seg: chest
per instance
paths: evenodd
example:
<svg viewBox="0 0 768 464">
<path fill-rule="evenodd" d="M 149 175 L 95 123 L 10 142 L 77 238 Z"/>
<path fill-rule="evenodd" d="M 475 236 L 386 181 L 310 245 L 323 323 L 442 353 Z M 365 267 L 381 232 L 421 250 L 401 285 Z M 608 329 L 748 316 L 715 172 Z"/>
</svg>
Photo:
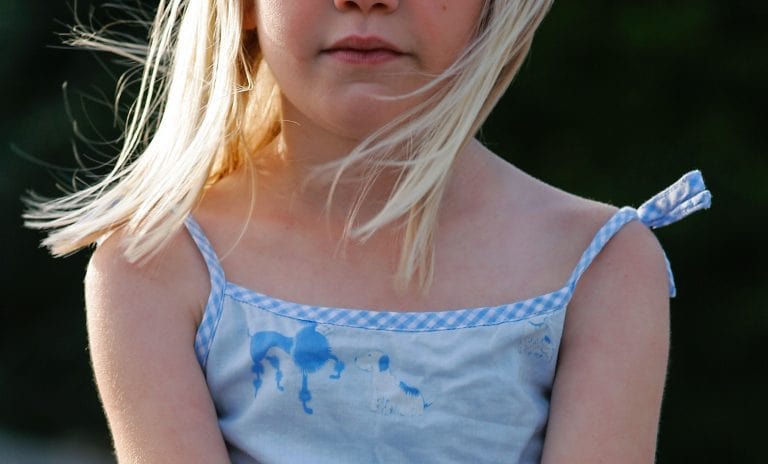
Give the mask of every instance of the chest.
<svg viewBox="0 0 768 464">
<path fill-rule="evenodd" d="M 481 225 L 438 229 L 434 245 L 434 273 L 432 286 L 426 296 L 413 292 L 402 294 L 395 291 L 393 284 L 400 258 L 402 236 L 381 234 L 362 245 L 352 242 L 340 246 L 337 236 L 323 234 L 321 229 L 287 227 L 266 223 L 252 229 L 222 261 L 227 278 L 238 285 L 287 300 L 324 306 L 406 311 L 443 310 L 498 305 L 520 300 L 551 291 L 562 286 L 568 271 L 566 267 L 560 269 L 555 247 L 547 247 L 545 237 L 532 242 L 530 229 L 513 230 L 501 222 L 486 221 Z"/>
</svg>

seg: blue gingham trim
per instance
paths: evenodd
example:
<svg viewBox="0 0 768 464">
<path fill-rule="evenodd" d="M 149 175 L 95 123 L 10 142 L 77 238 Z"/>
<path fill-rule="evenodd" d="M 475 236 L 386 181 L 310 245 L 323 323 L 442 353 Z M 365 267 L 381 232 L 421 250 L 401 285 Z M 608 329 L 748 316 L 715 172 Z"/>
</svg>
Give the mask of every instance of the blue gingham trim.
<svg viewBox="0 0 768 464">
<path fill-rule="evenodd" d="M 197 358 L 202 368 L 205 369 L 210 346 L 213 339 L 221 316 L 224 291 L 227 283 L 224 273 L 214 250 L 198 223 L 189 215 L 185 221 L 185 226 L 197 245 L 206 263 L 209 272 L 211 283 L 211 291 L 204 311 L 202 320 L 196 334 L 195 343 L 195 350 Z"/>
<path fill-rule="evenodd" d="M 638 214 L 642 222 L 648 226 L 654 228 L 661 227 L 677 221 L 698 210 L 709 208 L 711 204 L 711 194 L 706 188 L 701 174 L 697 169 L 686 174 L 675 183 L 646 202 L 638 210 Z"/>
<path fill-rule="evenodd" d="M 520 302 L 498 306 L 442 311 L 417 312 L 376 311 L 361 309 L 354 309 L 313 306 L 281 300 L 229 283 L 226 289 L 226 295 L 238 301 L 281 316 L 316 323 L 374 330 L 412 332 L 425 332 L 495 325 L 527 319 L 534 316 L 552 312 L 564 307 L 570 297 L 571 289 L 565 288 Z"/>
</svg>

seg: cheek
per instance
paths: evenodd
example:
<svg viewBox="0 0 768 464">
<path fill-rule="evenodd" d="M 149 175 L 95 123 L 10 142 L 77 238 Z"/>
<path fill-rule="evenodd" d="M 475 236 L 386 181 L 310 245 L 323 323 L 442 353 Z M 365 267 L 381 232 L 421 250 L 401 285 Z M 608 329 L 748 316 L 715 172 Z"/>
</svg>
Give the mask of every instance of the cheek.
<svg viewBox="0 0 768 464">
<path fill-rule="evenodd" d="M 299 42 L 304 38 L 300 32 L 309 30 L 311 13 L 306 12 L 307 8 L 300 8 L 297 1 L 277 0 L 258 0 L 256 10 L 259 36 L 261 41 L 272 44 L 286 51 L 290 50 L 292 44 Z"/>
<path fill-rule="evenodd" d="M 438 71 L 450 66 L 473 38 L 475 27 L 481 15 L 484 0 L 463 0 L 459 2 L 439 0 L 433 2 L 430 8 L 424 10 L 425 15 L 420 18 L 420 22 L 424 27 L 424 40 L 430 44 L 436 52 L 433 70 Z"/>
</svg>

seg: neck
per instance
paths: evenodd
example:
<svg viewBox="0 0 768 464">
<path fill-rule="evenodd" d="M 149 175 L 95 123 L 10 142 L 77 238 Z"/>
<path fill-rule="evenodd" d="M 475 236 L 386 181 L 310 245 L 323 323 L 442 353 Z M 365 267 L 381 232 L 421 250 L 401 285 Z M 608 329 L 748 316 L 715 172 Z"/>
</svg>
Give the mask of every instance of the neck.
<svg viewBox="0 0 768 464">
<path fill-rule="evenodd" d="M 257 177 L 257 202 L 282 211 L 295 217 L 309 218 L 316 220 L 324 216 L 333 223 L 344 224 L 366 181 L 355 167 L 346 170 L 334 188 L 331 205 L 326 205 L 331 186 L 329 180 L 311 175 L 314 169 L 324 164 L 339 160 L 346 156 L 361 142 L 362 138 L 340 135 L 344 132 L 325 130 L 298 114 L 286 114 L 281 135 L 275 143 L 265 149 L 265 153 L 258 154 L 257 159 L 268 160 L 263 164 L 259 163 Z M 474 181 L 487 165 L 488 151 L 473 139 L 458 156 L 445 191 L 444 204 L 462 204 L 461 192 L 474 192 L 481 183 Z M 371 185 L 366 194 L 364 203 L 359 206 L 356 223 L 361 224 L 372 218 L 387 201 L 394 188 L 398 173 L 384 171 Z"/>
<path fill-rule="evenodd" d="M 258 181 L 260 195 L 265 195 L 273 202 L 289 201 L 295 207 L 308 212 L 320 214 L 326 210 L 326 204 L 336 169 L 324 170 L 325 176 L 316 175 L 318 168 L 343 159 L 362 141 L 361 137 L 346 136 L 343 132 L 320 127 L 297 111 L 284 111 L 284 121 L 280 137 L 262 153 L 257 154 L 256 159 L 267 161 L 259 164 Z M 345 170 L 334 186 L 332 202 L 327 211 L 330 217 L 336 219 L 345 218 L 358 196 L 364 180 L 360 169 L 363 165 L 359 164 Z M 395 175 L 384 173 L 373 183 L 360 212 L 361 219 L 373 213 L 376 205 L 380 205 L 387 200 L 396 179 Z"/>
</svg>

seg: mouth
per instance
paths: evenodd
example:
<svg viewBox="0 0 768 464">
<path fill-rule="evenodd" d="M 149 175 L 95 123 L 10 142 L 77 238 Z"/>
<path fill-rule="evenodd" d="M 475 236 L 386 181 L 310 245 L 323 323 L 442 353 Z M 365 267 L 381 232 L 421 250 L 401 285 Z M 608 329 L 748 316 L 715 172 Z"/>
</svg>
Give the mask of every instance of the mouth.
<svg viewBox="0 0 768 464">
<path fill-rule="evenodd" d="M 326 49 L 322 50 L 322 53 L 345 63 L 364 65 L 378 64 L 393 60 L 406 55 L 403 51 L 393 44 L 378 37 L 372 36 L 348 36 L 334 43 Z"/>
</svg>

